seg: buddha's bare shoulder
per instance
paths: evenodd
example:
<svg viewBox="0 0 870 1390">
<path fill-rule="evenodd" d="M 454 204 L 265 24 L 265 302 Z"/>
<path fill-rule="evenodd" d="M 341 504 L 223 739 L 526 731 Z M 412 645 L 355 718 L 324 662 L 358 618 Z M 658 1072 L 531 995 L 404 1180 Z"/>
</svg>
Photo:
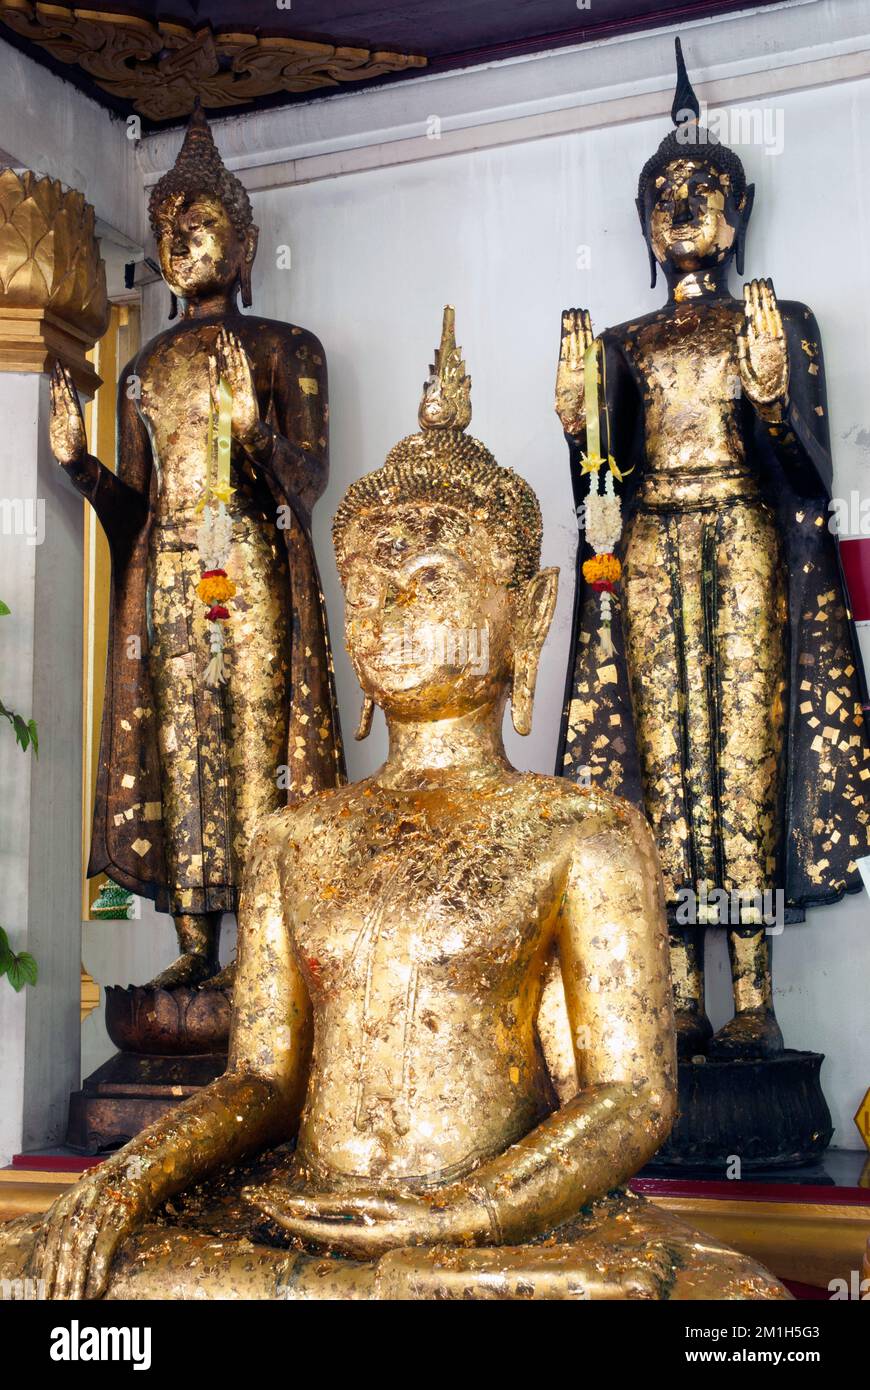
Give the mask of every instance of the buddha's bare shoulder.
<svg viewBox="0 0 870 1390">
<path fill-rule="evenodd" d="M 257 851 L 281 850 L 298 843 L 312 834 L 321 832 L 333 823 L 352 815 L 354 805 L 360 801 L 362 783 L 350 783 L 339 787 L 324 789 L 303 797 L 294 798 L 285 806 L 268 814 L 259 822 L 249 848 L 248 859 Z"/>
<path fill-rule="evenodd" d="M 633 803 L 602 788 L 581 786 L 566 779 L 530 773 L 521 775 L 525 796 L 538 810 L 542 818 L 582 840 L 603 834 L 628 839 L 636 839 L 646 850 L 652 841 L 651 831 L 644 815 Z"/>
</svg>

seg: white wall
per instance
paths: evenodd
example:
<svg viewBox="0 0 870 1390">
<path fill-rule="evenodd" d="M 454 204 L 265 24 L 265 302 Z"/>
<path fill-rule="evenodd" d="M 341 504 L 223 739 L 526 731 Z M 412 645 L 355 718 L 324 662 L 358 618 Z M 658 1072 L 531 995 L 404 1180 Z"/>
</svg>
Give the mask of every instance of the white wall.
<svg viewBox="0 0 870 1390">
<path fill-rule="evenodd" d="M 314 329 L 326 345 L 330 372 L 333 477 L 316 513 L 315 542 L 326 586 L 351 774 L 357 778 L 374 768 L 385 752 L 382 722 L 362 747 L 352 742 L 360 698 L 340 640 L 342 603 L 332 556 L 329 522 L 349 481 L 379 464 L 398 437 L 416 428 L 416 407 L 446 301 L 456 304 L 458 333 L 474 383 L 472 432 L 535 485 L 544 512 L 544 561 L 563 570 L 558 612 L 542 665 L 533 734 L 525 741 L 508 732 L 509 752 L 519 766 L 552 772 L 568 649 L 575 542 L 567 453 L 551 404 L 561 308 L 586 305 L 599 329 L 656 306 L 661 296 L 648 290 L 646 253 L 633 204 L 638 171 L 666 131 L 672 88 L 672 37 L 659 34 L 399 86 L 218 125 L 218 142 L 253 191 L 261 237 L 254 282 L 255 308 Z M 866 404 L 870 251 L 866 230 L 870 181 L 870 4 L 826 2 L 778 8 L 684 30 L 684 45 L 702 95 L 716 101 L 770 99 L 784 116 L 784 147 L 774 158 L 753 147 L 741 151 L 758 193 L 748 249 L 747 276 L 771 275 L 781 296 L 806 300 L 818 314 L 826 349 L 838 486 L 870 489 L 870 421 Z M 824 1082 L 842 1147 L 861 1146 L 850 1119 L 870 1080 L 870 1043 L 864 1023 L 870 964 L 870 913 L 865 895 L 818 913 L 775 943 L 777 1006 L 789 1045 L 825 1051 Z M 711 1011 L 716 1026 L 727 1018 L 728 978 L 721 938 L 710 946 Z M 150 185 L 178 150 L 178 134 L 146 140 L 139 155 Z M 101 969 L 129 979 L 118 938 L 104 937 Z M 167 294 L 157 286 L 147 297 L 152 329 L 163 320 Z M 445 120 L 441 142 L 425 140 L 426 118 L 436 112 Z M 292 271 L 277 269 L 277 250 L 292 248 Z M 590 246 L 591 269 L 577 269 L 579 245 Z"/>
<path fill-rule="evenodd" d="M 0 143 L 4 161 L 46 174 L 84 193 L 102 221 L 138 242 L 143 220 L 141 190 L 131 141 L 127 140 L 125 123 L 65 82 L 0 39 Z"/>
<path fill-rule="evenodd" d="M 76 824 L 81 793 L 81 570 L 83 505 L 50 456 L 47 436 L 48 392 L 46 377 L 3 373 L 0 382 L 0 499 L 40 500 L 45 506 L 45 543 L 34 547 L 20 534 L 0 534 L 0 595 L 12 610 L 0 629 L 0 699 L 38 722 L 41 742 L 40 759 L 20 753 L 5 722 L 0 734 L 0 884 L 0 920 L 16 950 L 28 950 L 37 957 L 41 972 L 38 987 L 15 996 L 5 980 L 0 980 L 0 1054 L 4 1060 L 0 1108 L 0 1165 L 18 1150 L 61 1141 L 65 1133 L 67 1099 L 78 1078 L 80 942 L 80 839 Z M 139 238 L 142 205 L 141 182 L 124 125 L 72 87 L 0 41 L 0 162 L 33 168 L 82 191 L 94 207 L 106 233 L 122 241 Z"/>
</svg>

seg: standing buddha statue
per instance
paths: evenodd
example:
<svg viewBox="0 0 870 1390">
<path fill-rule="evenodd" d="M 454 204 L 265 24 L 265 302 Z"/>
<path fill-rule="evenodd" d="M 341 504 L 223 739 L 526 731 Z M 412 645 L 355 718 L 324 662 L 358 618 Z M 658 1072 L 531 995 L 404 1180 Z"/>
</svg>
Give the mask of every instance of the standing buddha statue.
<svg viewBox="0 0 870 1390">
<path fill-rule="evenodd" d="M 654 829 L 664 872 L 680 1055 L 730 1060 L 778 1057 L 784 1045 L 772 1001 L 770 937 L 787 923 L 862 886 L 856 861 L 870 850 L 870 744 L 863 712 L 866 689 L 835 537 L 827 524 L 832 475 L 823 355 L 817 322 L 805 304 L 777 299 L 770 280 L 752 281 L 736 299 L 727 288 L 731 265 L 740 275 L 754 192 L 739 158 L 699 124 L 700 107 L 686 75 L 678 40 L 678 85 L 672 113 L 675 127 L 641 171 L 637 203 L 653 277 L 662 270 L 669 293 L 664 307 L 607 330 L 595 341 L 587 312 L 564 313 L 556 406 L 568 440 L 576 502 L 587 510 L 557 772 L 570 779 L 588 777 L 643 807 Z M 714 1038 L 704 1005 L 704 928 L 719 921 L 727 928 L 735 1013 Z"/>
<path fill-rule="evenodd" d="M 327 373 L 323 349 L 315 336 L 304 329 L 238 312 L 237 295 L 249 307 L 258 233 L 246 192 L 220 159 L 205 117 L 196 107 L 175 165 L 154 187 L 149 209 L 163 275 L 179 320 L 146 344 L 121 375 L 118 393 L 118 466 L 115 474 L 88 453 L 79 403 L 69 374 L 58 366 L 52 379 L 52 446 L 67 475 L 93 506 L 109 540 L 112 560 L 112 602 L 107 679 L 89 874 L 107 871 L 115 881 L 173 914 L 181 955 L 151 983 L 160 988 L 198 984 L 215 976 L 221 915 L 235 910 L 247 844 L 259 819 L 296 795 L 304 795 L 344 779 L 325 612 L 310 536 L 311 509 L 327 483 Z"/>
<path fill-rule="evenodd" d="M 362 734 L 375 703 L 386 712 L 390 751 L 381 769 L 358 783 L 317 793 L 264 819 L 251 846 L 240 918 L 239 961 L 228 1071 L 85 1176 L 44 1215 L 0 1227 L 0 1277 L 57 1298 L 465 1299 L 782 1298 L 789 1295 L 764 1269 L 619 1188 L 656 1150 L 674 1118 L 675 1050 L 665 921 L 655 846 L 640 811 L 607 792 L 513 769 L 502 745 L 502 724 L 508 698 L 517 732 L 529 733 L 538 661 L 556 602 L 557 572 L 539 569 L 542 519 L 534 492 L 465 431 L 470 419 L 470 388 L 449 311 L 419 415 L 421 430 L 396 444 L 382 468 L 351 485 L 332 528 L 346 600 L 346 639 L 365 697 Z M 232 1166 L 271 1149 L 253 1170 L 233 1175 Z M 188 1204 L 185 1192 L 206 1177 L 213 1185 Z"/>
</svg>

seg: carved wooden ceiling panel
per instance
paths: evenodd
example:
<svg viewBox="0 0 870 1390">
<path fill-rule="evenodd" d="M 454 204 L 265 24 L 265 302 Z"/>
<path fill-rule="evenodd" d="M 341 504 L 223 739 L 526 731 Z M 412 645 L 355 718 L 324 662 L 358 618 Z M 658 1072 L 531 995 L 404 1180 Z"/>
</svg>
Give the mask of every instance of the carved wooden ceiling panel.
<svg viewBox="0 0 870 1390">
<path fill-rule="evenodd" d="M 438 71 L 744 8 L 747 0 L 557 0 L 405 0 L 401 3 L 375 3 L 371 0 L 145 0 L 126 6 L 122 0 L 92 0 L 87 8 L 38 0 L 0 0 L 0 35 L 120 114 L 137 112 L 148 126 L 185 120 L 198 96 L 207 112 L 241 110 L 302 100 L 360 84 L 401 79 L 425 70 Z"/>
</svg>

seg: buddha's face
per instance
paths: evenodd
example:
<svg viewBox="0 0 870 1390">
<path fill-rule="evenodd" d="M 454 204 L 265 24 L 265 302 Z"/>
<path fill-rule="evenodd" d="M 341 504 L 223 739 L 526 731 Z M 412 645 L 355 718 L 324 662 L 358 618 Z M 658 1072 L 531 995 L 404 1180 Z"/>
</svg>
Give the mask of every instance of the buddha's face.
<svg viewBox="0 0 870 1390">
<path fill-rule="evenodd" d="M 498 698 L 510 679 L 515 608 L 510 582 L 513 563 L 487 528 L 447 505 L 411 504 L 369 515 L 350 524 L 345 537 L 342 576 L 346 600 L 346 644 L 363 691 L 392 716 L 408 719 L 454 717 Z"/>
<path fill-rule="evenodd" d="M 674 161 L 653 180 L 647 195 L 647 228 L 654 255 L 659 264 L 683 271 L 702 269 L 721 263 L 733 253 L 743 207 L 732 195 L 731 177 L 699 159 L 686 158 Z"/>
<path fill-rule="evenodd" d="M 161 210 L 158 251 L 162 273 L 169 288 L 181 299 L 197 299 L 228 290 L 240 276 L 243 265 L 253 259 L 253 241 L 240 237 L 220 199 L 205 194 L 195 195 L 180 195 L 168 201 Z"/>
</svg>

